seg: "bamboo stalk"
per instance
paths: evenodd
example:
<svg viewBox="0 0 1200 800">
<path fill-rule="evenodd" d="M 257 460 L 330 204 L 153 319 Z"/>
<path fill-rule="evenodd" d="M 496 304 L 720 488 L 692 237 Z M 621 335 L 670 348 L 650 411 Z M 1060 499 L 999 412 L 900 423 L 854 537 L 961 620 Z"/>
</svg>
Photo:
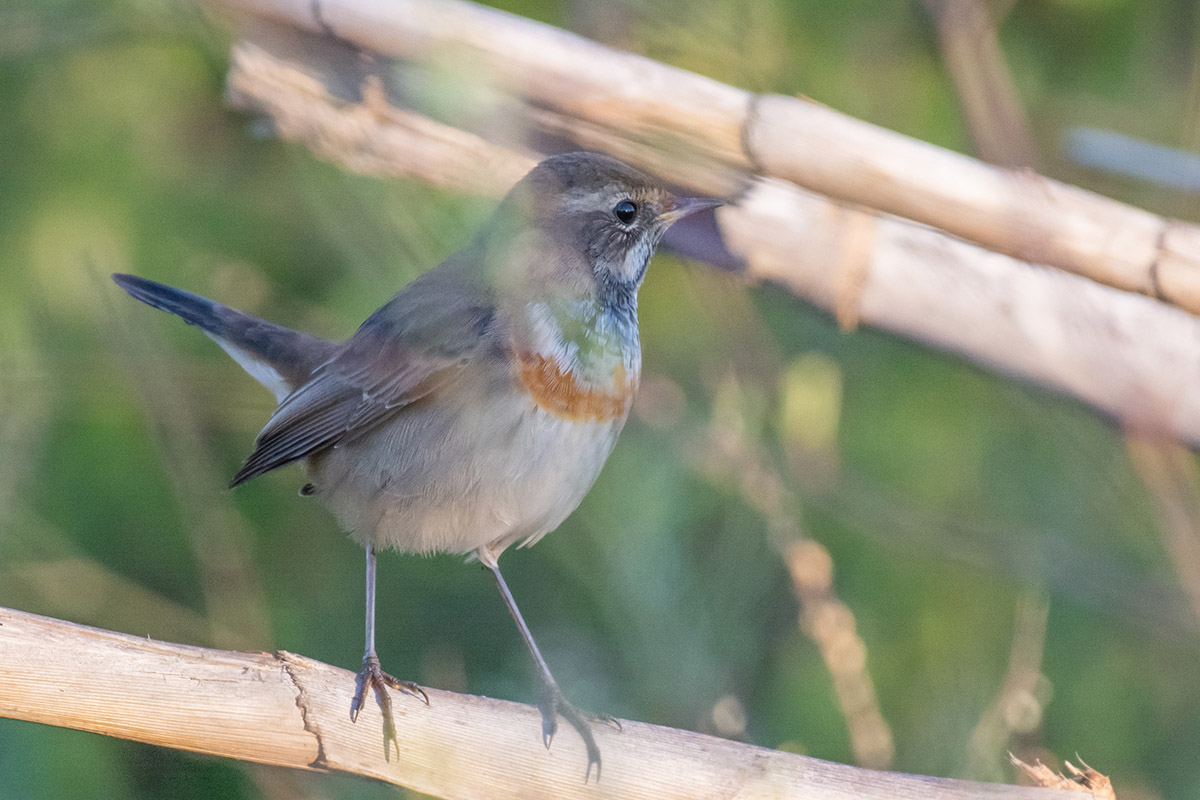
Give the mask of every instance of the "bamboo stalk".
<svg viewBox="0 0 1200 800">
<path fill-rule="evenodd" d="M 782 180 L 757 178 L 744 187 L 739 201 L 717 211 L 719 248 L 701 256 L 744 264 L 748 279 L 775 282 L 836 315 L 846 328 L 863 322 L 954 352 L 984 365 L 1071 395 L 1126 423 L 1200 445 L 1200 387 L 1191 377 L 1200 374 L 1200 318 L 1159 301 L 990 251 L 904 219 L 838 203 Z M 519 152 L 391 105 L 378 87 L 346 100 L 347 73 L 360 74 L 354 54 L 328 55 L 317 40 L 272 32 L 236 45 L 229 80 L 229 99 L 239 107 L 270 115 L 282 136 L 304 142 L 325 157 L 351 168 L 379 174 L 415 174 L 438 185 L 498 196 L 535 161 L 536 154 Z M 688 240 L 698 230 L 685 228 L 673 241 Z"/>
<path fill-rule="evenodd" d="M 692 186 L 725 197 L 739 174 L 781 178 L 830 197 L 926 224 L 1002 253 L 1076 273 L 1115 287 L 1158 297 L 1193 312 L 1200 312 L 1200 227 L 1165 218 L 1031 173 L 991 166 L 847 116 L 807 99 L 772 95 L 756 95 L 631 54 L 613 51 L 563 31 L 461 0 L 211 0 L 218 5 L 276 19 L 305 30 L 336 35 L 375 52 L 426 65 L 454 61 L 467 72 L 533 106 L 624 142 L 629 149 L 651 149 L 658 172 L 677 176 L 701 173 Z"/>
<path fill-rule="evenodd" d="M 963 239 L 1014 257 L 1056 267 L 1123 290 L 1169 298 L 1192 311 L 1200 311 L 1200 298 L 1187 298 L 1177 292 L 1176 271 L 1198 267 L 1183 254 L 1165 252 L 1161 243 L 1168 221 L 1153 214 L 1029 172 L 1004 169 L 866 124 L 820 105 L 777 96 L 761 98 L 748 139 L 764 171 L 815 191 L 934 226 Z"/>
<path fill-rule="evenodd" d="M 416 62 L 455 66 L 478 81 L 564 115 L 621 131 L 628 139 L 674 143 L 677 151 L 688 151 L 746 170 L 752 166 L 742 147 L 742 126 L 752 95 L 748 92 L 632 54 L 616 51 L 561 30 L 489 8 L 455 0 L 317 0 L 216 0 L 217 4 L 286 22 L 289 26 L 316 33 L 333 34 L 372 52 Z"/>
<path fill-rule="evenodd" d="M 386 761 L 378 705 L 369 702 L 355 724 L 347 714 L 354 687 L 354 674 L 295 654 L 222 651 L 156 641 L 0 608 L 0 716 L 65 727 L 217 756 L 308 770 L 347 772 L 392 783 L 444 798 L 612 798 L 764 798 L 831 800 L 891 798 L 1038 800 L 1075 796 L 1045 790 L 871 771 L 644 723 L 622 721 L 622 731 L 598 725 L 596 733 L 605 762 L 601 780 L 584 784 L 585 751 L 573 731 L 560 732 L 549 752 L 540 745 L 540 714 L 530 706 L 429 689 L 429 705 L 398 693 L 393 699 L 400 742 Z"/>
<path fill-rule="evenodd" d="M 1012 374 L 1075 397 L 1134 428 L 1161 433 L 1200 446 L 1200 339 L 1200 319 L 1148 297 L 1117 290 L 1081 277 L 986 250 L 896 217 L 841 206 L 782 181 L 758 182 L 739 205 L 721 209 L 719 218 L 732 251 L 746 255 L 753 276 L 778 282 L 831 311 L 851 306 L 862 321 L 962 355 L 992 369 Z M 874 229 L 869 253 L 855 247 L 865 227 Z"/>
</svg>

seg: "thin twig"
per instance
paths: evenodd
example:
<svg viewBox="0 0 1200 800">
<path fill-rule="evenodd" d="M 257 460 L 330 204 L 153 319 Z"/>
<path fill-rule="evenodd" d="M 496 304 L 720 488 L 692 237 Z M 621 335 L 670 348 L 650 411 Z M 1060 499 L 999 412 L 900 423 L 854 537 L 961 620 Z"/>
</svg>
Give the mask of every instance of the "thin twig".
<svg viewBox="0 0 1200 800">
<path fill-rule="evenodd" d="M 1131 430 L 1126 433 L 1125 442 L 1131 461 L 1149 492 L 1158 522 L 1158 527 L 1182 588 L 1190 601 L 1193 613 L 1200 621 L 1200 481 L 1193 456 L 1182 445 L 1162 437 Z"/>
<path fill-rule="evenodd" d="M 973 778 L 992 777 L 998 773 L 999 763 L 1013 734 L 1030 732 L 1040 726 L 1045 705 L 1049 699 L 1049 685 L 1041 671 L 1049 609 L 1048 599 L 1039 593 L 1031 591 L 1022 595 L 1017 605 L 1013 636 L 1008 665 L 1000 688 L 995 698 L 985 711 L 970 736 L 966 774 Z"/>
<path fill-rule="evenodd" d="M 867 667 L 867 646 L 858 633 L 854 613 L 837 595 L 833 583 L 833 559 L 825 547 L 807 536 L 798 519 L 799 504 L 762 447 L 750 435 L 737 383 L 728 379 L 719 391 L 714 418 L 702 443 L 699 462 L 710 479 L 736 488 L 749 505 L 764 517 L 772 541 L 789 572 L 798 606 L 798 627 L 815 642 L 832 680 L 834 693 L 844 716 L 856 764 L 878 769 L 888 769 L 894 757 L 893 734 L 879 706 L 874 684 Z"/>
<path fill-rule="evenodd" d="M 983 0 L 923 0 L 936 25 L 943 61 L 955 85 L 957 95 L 977 153 L 983 160 L 999 166 L 1017 169 L 1037 169 L 1039 161 L 1028 117 L 1021 103 L 997 36 L 998 12 Z"/>
</svg>

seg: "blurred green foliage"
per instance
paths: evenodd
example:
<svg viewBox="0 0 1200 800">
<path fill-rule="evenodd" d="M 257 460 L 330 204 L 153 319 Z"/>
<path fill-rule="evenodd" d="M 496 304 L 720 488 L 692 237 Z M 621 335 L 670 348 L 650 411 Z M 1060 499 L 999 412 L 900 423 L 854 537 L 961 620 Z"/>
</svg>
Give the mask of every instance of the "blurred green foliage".
<svg viewBox="0 0 1200 800">
<path fill-rule="evenodd" d="M 1120 797 L 1197 797 L 1200 786 L 1200 638 L 1148 498 L 1119 433 L 1085 409 L 871 329 L 843 335 L 829 318 L 793 298 L 660 255 L 643 292 L 645 396 L 598 484 L 573 518 L 536 548 L 506 555 L 506 574 L 561 683 L 581 705 L 640 720 L 725 733 L 714 707 L 742 709 L 748 741 L 850 762 L 848 727 L 815 644 L 799 630 L 791 581 L 762 513 L 703 453 L 721 403 L 787 490 L 785 510 L 832 553 L 836 593 L 852 609 L 901 771 L 1010 781 L 1005 751 L 1084 759 L 1115 778 Z M 439 193 L 419 184 L 351 176 L 256 131 L 251 121 L 221 107 L 228 39 L 189 4 L 153 0 L 9 0 L 0 18 L 0 604 L 163 639 L 264 649 L 281 647 L 353 669 L 362 648 L 362 554 L 315 503 L 295 497 L 302 473 L 289 468 L 231 493 L 224 488 L 272 408 L 268 395 L 196 331 L 125 298 L 106 276 L 124 270 L 201 292 L 288 325 L 341 337 L 395 290 L 464 243 L 491 203 Z M 931 24 L 919 4 L 882 0 L 731 0 L 582 3 L 512 0 L 509 9 L 751 89 L 805 94 L 845 112 L 949 148 L 971 150 Z M 1079 171 L 1055 155 L 1064 127 L 1091 124 L 1169 144 L 1196 146 L 1200 127 L 1200 11 L 1186 0 L 1028 0 L 1014 5 L 1000 35 L 1050 174 L 1174 216 L 1197 217 L 1198 200 Z M 523 648 L 489 580 L 459 559 L 383 556 L 380 569 L 380 655 L 390 672 L 435 686 L 529 701 L 533 690 Z M 280 775 L 100 737 L 0 719 L 0 798 L 386 797 L 393 790 L 348 778 Z M 1042 674 L 1030 718 L 982 752 L 972 752 L 972 734 L 1002 686 L 1022 598 L 1049 605 Z M 212 577 L 235 575 L 232 598 Z"/>
</svg>

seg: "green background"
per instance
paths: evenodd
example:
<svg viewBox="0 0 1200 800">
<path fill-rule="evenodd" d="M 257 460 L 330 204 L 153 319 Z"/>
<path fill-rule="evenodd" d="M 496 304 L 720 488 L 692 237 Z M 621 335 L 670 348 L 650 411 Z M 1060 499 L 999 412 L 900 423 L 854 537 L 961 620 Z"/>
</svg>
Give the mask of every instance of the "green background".
<svg viewBox="0 0 1200 800">
<path fill-rule="evenodd" d="M 739 464 L 710 454 L 715 431 L 740 431 L 740 442 L 785 489 L 779 508 L 833 555 L 836 594 L 851 608 L 895 749 L 895 770 L 1011 782 L 1006 751 L 1051 761 L 1076 755 L 1113 777 L 1122 799 L 1200 796 L 1200 634 L 1152 505 L 1119 431 L 1084 408 L 872 329 L 842 334 L 828 316 L 785 294 L 660 255 L 641 294 L 645 376 L 643 398 L 598 484 L 575 515 L 534 549 L 505 555 L 505 573 L 560 682 L 579 705 L 635 720 L 734 734 L 713 707 L 745 712 L 745 740 L 851 763 L 848 727 L 815 644 L 799 630 L 792 585 L 766 518 L 738 486 Z M 292 651 L 354 669 L 362 648 L 362 553 L 315 503 L 295 497 L 303 474 L 287 468 L 232 492 L 224 489 L 272 408 L 270 396 L 197 331 L 128 299 L 106 277 L 123 270 L 187 288 L 294 327 L 340 338 L 400 286 L 460 247 L 493 204 L 408 183 L 349 176 L 222 107 L 229 38 L 188 3 L 10 0 L 0 8 L 0 604 L 160 639 Z M 794 0 L 577 4 L 528 1 L 505 7 L 749 89 L 803 94 L 862 119 L 965 153 L 972 150 L 930 20 L 917 2 Z M 1069 126 L 1096 126 L 1184 148 L 1200 145 L 1200 10 L 1184 0 L 1033 0 L 1014 4 L 1000 37 L 1049 174 L 1175 217 L 1200 216 L 1198 198 L 1074 169 L 1061 158 L 1060 137 Z M 525 653 L 490 579 L 458 558 L 383 555 L 380 564 L 380 654 L 388 671 L 429 685 L 529 702 L 534 694 Z M 347 798 L 389 797 L 395 790 L 349 777 L 264 775 L 243 765 L 0 719 L 0 798 L 235 798 L 284 795 Z M 971 737 L 1004 681 L 1019 607 L 1048 608 L 1041 678 L 1015 731 L 973 751 Z"/>
</svg>

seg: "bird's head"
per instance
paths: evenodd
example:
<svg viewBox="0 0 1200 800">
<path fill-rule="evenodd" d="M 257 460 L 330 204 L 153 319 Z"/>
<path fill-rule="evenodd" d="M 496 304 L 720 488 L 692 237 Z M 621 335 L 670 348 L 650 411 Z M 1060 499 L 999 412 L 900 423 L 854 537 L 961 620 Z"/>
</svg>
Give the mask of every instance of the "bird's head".
<svg viewBox="0 0 1200 800">
<path fill-rule="evenodd" d="M 717 200 L 679 197 L 650 176 L 608 156 L 584 151 L 553 156 L 541 162 L 509 192 L 490 227 L 493 236 L 499 234 L 507 251 L 504 268 L 510 277 L 517 278 L 525 289 L 556 291 L 563 288 L 594 291 L 602 303 L 635 297 L 654 249 L 672 223 L 694 212 L 722 204 Z"/>
</svg>

